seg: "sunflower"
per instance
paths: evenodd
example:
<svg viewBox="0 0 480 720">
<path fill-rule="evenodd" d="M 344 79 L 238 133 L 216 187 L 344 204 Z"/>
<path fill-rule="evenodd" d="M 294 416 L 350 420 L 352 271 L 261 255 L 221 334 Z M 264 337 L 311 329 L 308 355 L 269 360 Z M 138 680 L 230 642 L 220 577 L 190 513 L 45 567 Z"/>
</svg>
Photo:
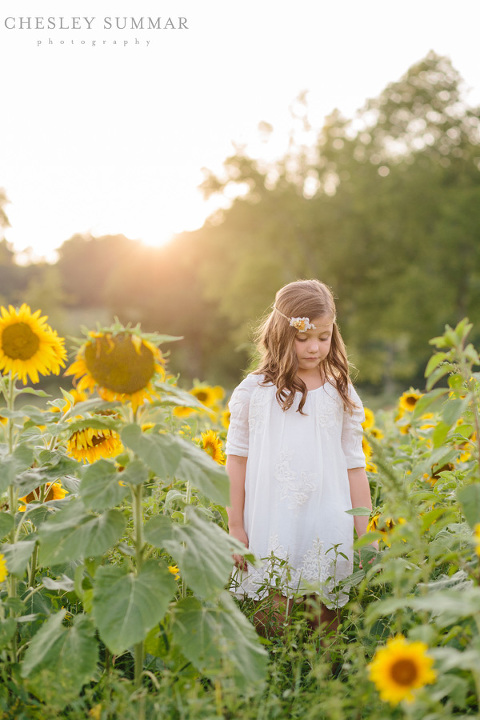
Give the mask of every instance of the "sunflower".
<svg viewBox="0 0 480 720">
<path fill-rule="evenodd" d="M 225 457 L 222 448 L 222 443 L 215 431 L 210 430 L 206 432 L 202 432 L 201 443 L 202 448 L 219 464 L 224 465 L 225 463 Z"/>
<path fill-rule="evenodd" d="M 230 419 L 231 415 L 230 410 L 226 409 L 221 413 L 221 423 L 225 429 L 228 429 L 230 424 Z"/>
<path fill-rule="evenodd" d="M 403 393 L 399 400 L 399 409 L 400 417 L 402 417 L 405 412 L 412 412 L 414 409 L 418 401 L 423 395 L 417 391 L 411 389 Z"/>
<path fill-rule="evenodd" d="M 33 383 L 39 383 L 39 375 L 58 374 L 61 367 L 65 366 L 66 352 L 64 346 L 64 341 L 46 322 L 47 316 L 40 317 L 40 309 L 32 314 L 29 306 L 24 303 L 18 310 L 9 304 L 8 310 L 1 306 L 0 329 L 0 370 L 5 374 L 11 372 L 26 384 L 29 377 Z"/>
<path fill-rule="evenodd" d="M 362 446 L 366 461 L 366 470 L 370 472 L 377 473 L 378 471 L 377 467 L 370 459 L 372 455 L 373 451 L 371 446 L 364 436 L 362 439 Z"/>
<path fill-rule="evenodd" d="M 398 635 L 388 640 L 386 646 L 377 650 L 372 662 L 369 666 L 370 679 L 374 682 L 383 700 L 395 705 L 404 699 L 410 702 L 414 699 L 413 691 L 435 681 L 437 673 L 432 669 L 433 659 L 427 655 L 428 646 L 422 642 L 408 642 L 402 635 Z"/>
<path fill-rule="evenodd" d="M 0 583 L 4 581 L 7 577 L 8 573 L 8 571 L 4 555 L 0 553 Z"/>
<path fill-rule="evenodd" d="M 107 428 L 99 429 L 87 428 L 73 433 L 69 439 L 67 445 L 67 451 L 70 456 L 80 461 L 92 463 L 101 458 L 108 458 L 117 456 L 124 450 L 118 433 Z"/>
<path fill-rule="evenodd" d="M 421 419 L 423 423 L 420 427 L 421 430 L 426 430 L 435 427 L 435 422 L 431 422 L 434 418 L 434 414 L 432 413 L 425 413 L 421 415 Z"/>
<path fill-rule="evenodd" d="M 55 483 L 47 484 L 45 488 L 44 502 L 63 499 L 69 492 L 63 488 L 60 482 Z M 19 498 L 20 503 L 21 502 L 25 504 L 19 508 L 19 512 L 25 512 L 27 504 L 40 500 L 40 496 L 41 488 L 39 487 L 34 490 L 23 497 Z"/>
<path fill-rule="evenodd" d="M 165 377 L 164 360 L 160 351 L 153 343 L 133 332 L 125 330 L 115 334 L 109 331 L 90 332 L 88 341 L 82 345 L 73 364 L 69 367 L 65 374 L 74 376 L 74 382 L 78 382 L 77 388 L 80 392 L 86 390 L 92 391 L 96 389 L 103 400 L 131 402 L 134 411 L 147 400 L 156 396 L 151 382 L 157 373 L 163 381 Z"/>
<path fill-rule="evenodd" d="M 178 406 L 173 409 L 173 415 L 179 418 L 184 418 L 188 417 L 196 411 L 192 408 L 183 406 Z"/>
<path fill-rule="evenodd" d="M 215 386 L 213 387 L 203 383 L 197 385 L 189 391 L 198 400 L 207 407 L 216 409 L 217 403 L 225 397 L 225 390 L 220 386 Z"/>
<path fill-rule="evenodd" d="M 375 422 L 375 417 L 373 411 L 368 408 L 369 407 L 364 407 L 365 416 L 365 420 L 362 424 L 363 430 L 367 430 L 373 427 Z"/>
<path fill-rule="evenodd" d="M 378 440 L 382 439 L 384 437 L 384 433 L 379 429 L 375 427 L 371 427 L 369 430 L 369 434 L 373 437 Z"/>
<path fill-rule="evenodd" d="M 474 527 L 474 533 L 473 533 L 475 544 L 475 549 L 476 553 L 480 559 L 480 523 L 477 523 Z"/>
<path fill-rule="evenodd" d="M 175 580 L 179 578 L 179 569 L 177 565 L 169 565 L 168 568 L 169 572 L 175 576 Z"/>
<path fill-rule="evenodd" d="M 372 532 L 377 531 L 381 533 L 383 542 L 390 547 L 391 544 L 389 534 L 398 523 L 400 525 L 405 523 L 404 518 L 399 518 L 396 522 L 390 517 L 384 517 L 379 513 L 375 513 L 370 519 L 367 525 L 367 532 Z"/>
</svg>

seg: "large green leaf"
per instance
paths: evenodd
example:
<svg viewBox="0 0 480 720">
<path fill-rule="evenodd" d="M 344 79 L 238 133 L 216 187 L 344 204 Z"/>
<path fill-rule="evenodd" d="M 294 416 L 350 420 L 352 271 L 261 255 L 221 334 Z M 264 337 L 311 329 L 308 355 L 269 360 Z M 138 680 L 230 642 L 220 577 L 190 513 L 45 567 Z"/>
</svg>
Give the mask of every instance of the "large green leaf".
<svg viewBox="0 0 480 720">
<path fill-rule="evenodd" d="M 115 510 L 110 510 L 99 516 L 87 514 L 83 510 L 83 504 L 76 501 L 68 504 L 65 509 L 57 513 L 40 527 L 39 532 L 40 547 L 39 560 L 41 565 L 52 565 L 101 555 L 114 545 L 120 538 L 125 530 L 126 522 L 122 512 Z"/>
<path fill-rule="evenodd" d="M 14 521 L 13 516 L 6 512 L 0 512 L 0 538 L 5 537 L 12 529 L 14 525 Z"/>
<path fill-rule="evenodd" d="M 141 460 L 135 459 L 129 463 L 121 474 L 120 478 L 123 483 L 137 486 L 148 481 L 148 469 Z"/>
<path fill-rule="evenodd" d="M 150 468 L 161 478 L 170 477 L 174 475 L 180 460 L 181 453 L 181 449 L 175 441 L 174 437 L 166 435 L 143 434 L 140 427 L 135 424 L 125 426 L 121 433 L 121 438 L 124 445 L 134 451 L 145 463 Z"/>
<path fill-rule="evenodd" d="M 91 680 L 95 672 L 98 659 L 98 646 L 95 637 L 95 630 L 92 620 L 85 615 L 77 615 L 69 628 L 62 625 L 66 610 L 62 610 L 48 619 L 29 643 L 21 669 L 22 678 L 27 679 L 27 688 L 41 700 L 55 707 L 62 707 L 76 698 L 85 684 Z"/>
<path fill-rule="evenodd" d="M 85 470 L 79 488 L 80 496 L 86 508 L 98 511 L 111 508 L 119 504 L 128 492 L 128 488 L 120 485 L 121 474 L 117 470 L 114 464 L 104 459 L 100 459 Z"/>
<path fill-rule="evenodd" d="M 224 467 L 215 462 L 207 453 L 191 443 L 181 438 L 174 438 L 183 453 L 175 475 L 183 480 L 187 481 L 213 502 L 223 505 L 227 505 L 230 498 L 228 478 Z"/>
<path fill-rule="evenodd" d="M 458 499 L 460 502 L 468 524 L 473 528 L 476 524 L 480 523 L 480 483 L 475 483 L 462 488 L 457 494 Z"/>
<path fill-rule="evenodd" d="M 19 541 L 14 544 L 3 544 L 0 549 L 4 556 L 9 573 L 18 577 L 22 577 L 26 569 L 35 546 L 35 540 L 26 540 L 22 541 Z"/>
<path fill-rule="evenodd" d="M 268 657 L 253 627 L 237 607 L 228 593 L 224 593 L 218 605 L 214 606 L 205 606 L 196 598 L 191 597 L 181 600 L 175 607 L 172 629 L 174 641 L 186 658 L 196 666 L 199 671 L 212 678 L 219 674 L 231 673 L 237 685 L 242 689 L 249 685 L 262 685 L 265 679 Z"/>
<path fill-rule="evenodd" d="M 145 539 L 157 547 L 167 549 L 178 564 L 181 576 L 192 590 L 201 598 L 210 598 L 224 589 L 232 569 L 233 564 L 232 555 L 236 553 L 245 554 L 245 547 L 214 523 L 206 520 L 192 508 L 187 508 L 187 525 L 175 523 L 165 516 L 155 516 L 145 526 Z"/>
<path fill-rule="evenodd" d="M 143 641 L 150 629 L 163 618 L 176 589 L 176 582 L 168 569 L 151 560 L 144 565 L 138 575 L 128 573 L 119 566 L 101 566 L 96 573 L 93 597 L 93 615 L 102 640 L 113 654 L 118 654 L 137 643 Z"/>
<path fill-rule="evenodd" d="M 422 596 L 417 596 L 398 598 L 390 598 L 376 602 L 367 609 L 367 621 L 371 622 L 379 617 L 388 615 L 406 607 L 419 611 L 430 612 L 437 626 L 442 628 L 455 624 L 468 617 L 475 617 L 480 606 L 480 587 L 467 587 L 461 590 L 449 589 L 438 591 Z"/>
<path fill-rule="evenodd" d="M 34 459 L 33 450 L 24 444 L 19 444 L 12 455 L 9 454 L 7 448 L 3 446 L 0 452 L 0 492 L 4 492 L 8 487 L 16 482 L 17 476 L 27 469 L 31 467 Z"/>
</svg>

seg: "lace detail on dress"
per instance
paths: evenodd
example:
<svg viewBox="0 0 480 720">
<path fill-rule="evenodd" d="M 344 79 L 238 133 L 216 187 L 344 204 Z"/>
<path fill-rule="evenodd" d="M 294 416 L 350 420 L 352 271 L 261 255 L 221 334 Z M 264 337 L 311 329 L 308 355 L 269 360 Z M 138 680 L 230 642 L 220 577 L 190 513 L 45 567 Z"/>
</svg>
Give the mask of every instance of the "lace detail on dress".
<svg viewBox="0 0 480 720">
<path fill-rule="evenodd" d="M 251 565 L 246 573 L 240 572 L 237 577 L 233 576 L 232 591 L 238 594 L 245 594 L 255 599 L 262 599 L 272 590 L 288 597 L 298 594 L 314 592 L 322 597 L 329 606 L 343 606 L 348 600 L 348 595 L 344 592 L 335 590 L 339 577 L 345 577 L 352 573 L 351 563 L 335 553 L 333 548 L 325 552 L 324 543 L 317 537 L 304 555 L 297 562 L 297 567 L 292 566 L 292 559 L 284 545 L 280 541 L 278 534 L 271 534 L 268 541 L 268 552 L 266 557 L 261 558 L 262 564 L 254 569 Z"/>
<path fill-rule="evenodd" d="M 270 388 L 262 386 L 257 386 L 254 390 L 250 399 L 249 422 L 250 432 L 254 434 L 264 427 L 266 418 L 266 406 L 269 402 L 269 397 L 270 395 L 269 390 Z"/>
<path fill-rule="evenodd" d="M 318 484 L 318 474 L 301 471 L 297 473 L 292 469 L 291 460 L 291 455 L 287 453 L 281 453 L 280 458 L 274 469 L 274 477 L 279 482 L 280 488 L 280 499 L 288 501 L 288 509 L 297 511 L 308 501 Z"/>
<path fill-rule="evenodd" d="M 341 423 L 343 414 L 343 408 L 341 399 L 336 390 L 328 382 L 324 387 L 322 392 L 316 392 L 316 416 L 317 424 L 321 427 L 332 427 Z"/>
</svg>

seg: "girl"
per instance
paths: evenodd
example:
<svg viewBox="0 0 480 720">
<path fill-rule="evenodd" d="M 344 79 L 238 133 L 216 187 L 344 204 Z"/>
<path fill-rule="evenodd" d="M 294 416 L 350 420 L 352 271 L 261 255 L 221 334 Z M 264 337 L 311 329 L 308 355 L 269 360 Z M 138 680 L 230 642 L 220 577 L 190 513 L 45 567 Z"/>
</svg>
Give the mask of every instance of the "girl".
<svg viewBox="0 0 480 720">
<path fill-rule="evenodd" d="M 339 608 L 348 601 L 347 594 L 333 590 L 339 581 L 351 574 L 353 565 L 353 521 L 359 537 L 366 531 L 367 517 L 349 515 L 345 512 L 353 507 L 372 507 L 362 447 L 362 423 L 365 418 L 361 402 L 350 381 L 345 347 L 336 323 L 334 300 L 330 290 L 316 279 L 289 283 L 277 293 L 272 311 L 260 328 L 258 334 L 261 359 L 257 370 L 247 376 L 233 392 L 229 405 L 231 415 L 226 447 L 228 472 L 231 488 L 231 506 L 227 508 L 230 533 L 261 561 L 259 566 L 248 565 L 242 556 L 234 555 L 239 577 L 234 593 L 260 600 L 268 595 L 278 611 L 274 614 L 278 620 L 293 595 L 315 593 L 320 597 L 320 620 L 336 630 Z M 255 620 L 261 625 L 264 618 L 259 612 Z"/>
</svg>

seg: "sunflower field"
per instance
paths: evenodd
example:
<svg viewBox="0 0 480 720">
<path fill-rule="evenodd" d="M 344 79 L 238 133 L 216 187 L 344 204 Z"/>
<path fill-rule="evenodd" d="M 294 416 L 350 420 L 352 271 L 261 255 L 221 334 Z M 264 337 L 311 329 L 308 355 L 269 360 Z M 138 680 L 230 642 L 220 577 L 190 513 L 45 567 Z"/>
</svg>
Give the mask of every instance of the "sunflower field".
<svg viewBox="0 0 480 720">
<path fill-rule="evenodd" d="M 69 365 L 64 341 L 47 323 L 47 319 L 25 305 L 2 307 L 0 321 L 0 538 L 0 709 L 2 718 L 134 719 L 151 718 L 343 719 L 479 717 L 480 690 L 480 358 L 468 338 L 472 326 L 465 320 L 431 341 L 435 350 L 426 368 L 426 390 L 407 389 L 395 408 L 375 414 L 367 408 L 364 438 L 374 509 L 354 508 L 352 514 L 370 515 L 368 533 L 357 541 L 354 573 L 341 584 L 351 595 L 335 635 L 326 626 L 312 632 L 310 620 L 318 609 L 299 597 L 278 628 L 278 617 L 264 600 L 265 638 L 254 630 L 252 602 L 235 600 L 228 590 L 233 556 L 245 549 L 228 535 L 226 509 L 229 497 L 224 448 L 229 419 L 226 390 L 199 382 L 186 390 L 168 365 L 168 344 L 179 338 L 142 332 L 139 327 L 115 325 L 86 333 Z M 62 372 L 73 383 L 55 399 L 32 387 L 43 376 Z"/>
</svg>

